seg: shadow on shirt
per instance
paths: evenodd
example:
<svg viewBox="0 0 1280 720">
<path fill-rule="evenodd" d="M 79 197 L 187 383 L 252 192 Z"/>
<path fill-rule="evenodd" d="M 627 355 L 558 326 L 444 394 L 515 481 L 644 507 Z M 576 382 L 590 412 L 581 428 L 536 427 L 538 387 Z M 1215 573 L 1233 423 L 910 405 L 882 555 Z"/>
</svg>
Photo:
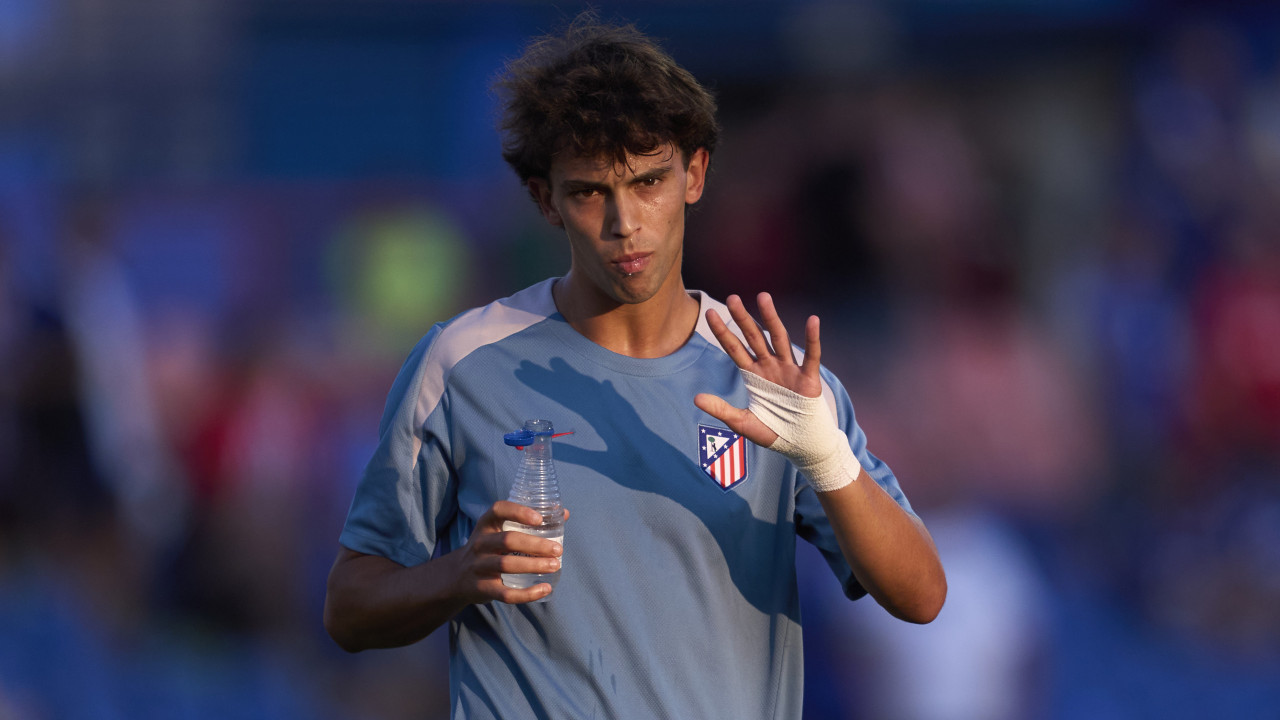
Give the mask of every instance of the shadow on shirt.
<svg viewBox="0 0 1280 720">
<path fill-rule="evenodd" d="M 733 584 L 750 604 L 765 614 L 783 612 L 798 622 L 797 605 L 789 597 L 795 593 L 794 542 L 797 522 L 802 522 L 789 491 L 779 486 L 786 476 L 786 462 L 772 453 L 753 452 L 749 446 L 749 479 L 727 492 L 702 471 L 695 459 L 670 441 L 683 432 L 696 432 L 697 423 L 721 425 L 693 405 L 692 397 L 674 397 L 670 385 L 648 378 L 619 375 L 613 380 L 601 381 L 578 372 L 562 358 L 552 358 L 548 368 L 524 360 L 515 371 L 515 379 L 579 416 L 604 445 L 602 451 L 582 447 L 588 433 L 580 432 L 579 441 L 556 442 L 556 462 L 582 466 L 629 490 L 663 495 L 688 510 L 690 514 L 672 513 L 666 504 L 637 503 L 630 509 L 659 541 L 676 542 L 693 537 L 709 537 L 716 543 Z M 714 567 L 718 559 L 705 552 L 672 553 L 681 567 L 655 567 L 653 572 L 667 576 L 681 572 L 693 584 L 712 581 L 725 569 Z M 670 405 L 671 423 L 655 431 L 643 419 L 627 396 L 662 409 Z M 736 373 L 705 389 L 729 399 L 736 388 Z M 706 535 L 689 530 L 690 515 L 706 528 Z M 756 515 L 773 515 L 768 521 Z"/>
</svg>

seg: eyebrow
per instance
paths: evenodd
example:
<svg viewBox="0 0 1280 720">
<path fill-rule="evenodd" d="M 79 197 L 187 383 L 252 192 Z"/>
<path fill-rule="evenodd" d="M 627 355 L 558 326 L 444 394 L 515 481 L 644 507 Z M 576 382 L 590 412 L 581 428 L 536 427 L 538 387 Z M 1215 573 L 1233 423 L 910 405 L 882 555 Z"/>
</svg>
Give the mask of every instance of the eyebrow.
<svg viewBox="0 0 1280 720">
<path fill-rule="evenodd" d="M 662 165 L 650 169 L 644 172 L 636 175 L 631 182 L 642 182 L 651 179 L 661 179 L 672 173 L 672 167 L 669 165 Z"/>
<path fill-rule="evenodd" d="M 570 193 L 586 190 L 606 191 L 610 184 L 598 181 L 583 179 L 568 179 L 563 181 L 562 186 L 565 192 Z M 630 178 L 627 183 L 643 182 L 652 179 L 662 179 L 670 175 L 673 170 L 672 165 L 661 165 L 649 169 Z"/>
<path fill-rule="evenodd" d="M 607 189 L 607 185 L 601 182 L 586 180 L 565 180 L 562 185 L 564 192 L 571 193 L 583 190 L 595 190 L 602 191 Z"/>
</svg>

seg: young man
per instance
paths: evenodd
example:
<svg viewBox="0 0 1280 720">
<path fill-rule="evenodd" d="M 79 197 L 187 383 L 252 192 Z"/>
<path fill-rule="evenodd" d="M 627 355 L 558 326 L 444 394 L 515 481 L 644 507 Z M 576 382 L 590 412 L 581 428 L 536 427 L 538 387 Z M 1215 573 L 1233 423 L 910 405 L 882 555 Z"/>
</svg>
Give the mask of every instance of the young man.
<svg viewBox="0 0 1280 720">
<path fill-rule="evenodd" d="M 869 593 L 891 613 L 912 622 L 929 622 L 942 606 L 946 585 L 936 551 L 888 468 L 868 452 L 845 389 L 820 363 L 819 320 L 809 317 L 800 354 L 792 345 L 767 293 L 757 298 L 765 335 L 735 296 L 725 305 L 685 289 L 681 275 L 686 208 L 701 198 L 717 133 L 712 99 L 691 76 L 637 31 L 577 21 L 562 37 L 541 39 L 506 69 L 506 156 L 550 224 L 564 230 L 572 252 L 569 272 L 435 326 L 414 350 L 393 386 L 380 430 L 380 444 L 358 487 L 329 581 L 324 624 L 336 641 L 348 650 L 409 644 L 450 623 L 452 716 L 471 718 L 662 717 L 799 718 L 803 660 L 794 562 L 797 535 L 819 547 L 851 599 Z M 556 441 L 554 453 L 569 520 L 563 545 L 501 528 L 506 520 L 538 525 L 538 512 L 505 501 L 520 458 L 501 438 L 534 417 L 575 433 Z M 502 585 L 500 573 L 553 572 L 564 560 L 560 583 L 516 590 Z"/>
</svg>

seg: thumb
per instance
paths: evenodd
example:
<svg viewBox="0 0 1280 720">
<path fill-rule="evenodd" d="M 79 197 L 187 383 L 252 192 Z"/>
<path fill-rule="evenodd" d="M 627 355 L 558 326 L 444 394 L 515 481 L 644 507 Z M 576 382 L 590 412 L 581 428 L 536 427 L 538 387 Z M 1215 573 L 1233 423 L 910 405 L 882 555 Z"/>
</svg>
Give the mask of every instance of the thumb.
<svg viewBox="0 0 1280 720">
<path fill-rule="evenodd" d="M 694 404 L 700 409 L 723 422 L 730 423 L 729 417 L 732 413 L 741 412 L 741 409 L 735 407 L 720 397 L 706 393 L 698 393 L 694 399 Z"/>
<path fill-rule="evenodd" d="M 736 407 L 718 396 L 700 392 L 694 399 L 694 404 L 700 409 L 724 423 L 732 431 L 763 447 L 769 447 L 779 436 L 748 410 Z"/>
</svg>

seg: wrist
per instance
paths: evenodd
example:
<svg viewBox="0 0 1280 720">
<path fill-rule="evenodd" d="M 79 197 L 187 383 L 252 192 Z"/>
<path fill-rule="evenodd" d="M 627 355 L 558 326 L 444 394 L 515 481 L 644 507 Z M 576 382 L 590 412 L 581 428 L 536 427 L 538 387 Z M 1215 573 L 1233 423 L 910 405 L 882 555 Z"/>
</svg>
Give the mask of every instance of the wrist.
<svg viewBox="0 0 1280 720">
<path fill-rule="evenodd" d="M 786 456 L 819 492 L 827 492 L 841 488 L 856 480 L 863 470 L 845 435 L 836 422 L 823 396 L 806 397 L 743 369 L 742 375 L 749 392 L 749 410 L 779 437 L 768 447 Z"/>
<path fill-rule="evenodd" d="M 846 440 L 833 452 L 823 457 L 809 461 L 794 461 L 798 471 L 808 479 L 811 486 L 818 492 L 830 492 L 844 487 L 856 481 L 862 472 L 862 467 Z"/>
</svg>

